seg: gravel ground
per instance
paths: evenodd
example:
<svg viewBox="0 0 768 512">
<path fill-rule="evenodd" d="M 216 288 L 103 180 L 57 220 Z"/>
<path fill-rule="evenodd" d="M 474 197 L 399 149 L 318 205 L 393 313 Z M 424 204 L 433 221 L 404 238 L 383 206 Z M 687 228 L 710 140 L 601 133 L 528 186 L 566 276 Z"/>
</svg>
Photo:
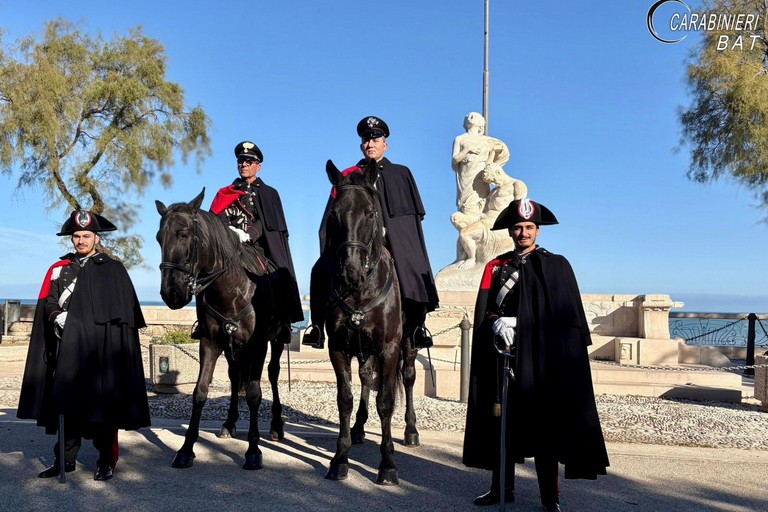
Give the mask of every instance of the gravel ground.
<svg viewBox="0 0 768 512">
<path fill-rule="evenodd" d="M 614 442 L 760 450 L 768 450 L 768 413 L 761 410 L 758 402 L 750 397 L 737 404 L 615 395 L 598 395 L 597 404 L 606 441 Z M 338 424 L 335 384 L 307 382 L 293 382 L 289 392 L 287 383 L 281 383 L 280 392 L 286 421 L 297 423 Z M 448 431 L 463 431 L 467 406 L 457 401 L 415 396 L 418 429 Z M 152 389 L 152 384 L 148 383 L 150 411 L 153 417 L 173 419 L 188 419 L 191 414 L 191 396 L 186 394 L 157 394 Z M 208 401 L 203 412 L 203 419 L 224 420 L 228 406 L 228 384 L 222 381 L 214 381 L 210 389 Z M 0 378 L 0 407 L 16 407 L 21 377 Z M 269 421 L 272 393 L 268 386 L 263 386 L 264 398 L 259 414 L 262 421 Z M 244 429 L 250 415 L 243 396 L 239 396 L 240 429 Z M 393 421 L 393 429 L 397 432 L 404 428 L 402 404 L 398 404 Z M 376 431 L 381 427 L 372 401 L 367 431 Z M 359 397 L 360 389 L 355 388 L 355 397 Z"/>
</svg>

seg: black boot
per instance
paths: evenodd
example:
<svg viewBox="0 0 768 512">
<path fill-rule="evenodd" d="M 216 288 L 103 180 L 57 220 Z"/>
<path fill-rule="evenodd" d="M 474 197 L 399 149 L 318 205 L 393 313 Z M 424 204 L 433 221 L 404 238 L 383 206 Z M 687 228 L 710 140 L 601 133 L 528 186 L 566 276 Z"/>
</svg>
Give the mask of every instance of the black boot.
<svg viewBox="0 0 768 512">
<path fill-rule="evenodd" d="M 47 468 L 38 474 L 38 478 L 48 478 L 55 477 L 60 475 L 60 465 L 57 460 L 53 465 Z M 76 467 L 75 462 L 69 463 L 65 461 L 65 472 L 69 473 L 75 471 Z"/>
<path fill-rule="evenodd" d="M 114 467 L 107 465 L 98 465 L 96 471 L 94 475 L 94 480 L 99 481 L 105 481 L 111 479 L 113 476 Z"/>
<path fill-rule="evenodd" d="M 433 346 L 433 342 L 430 331 L 423 325 L 415 328 L 413 335 L 413 344 L 416 349 L 429 348 Z"/>
<path fill-rule="evenodd" d="M 280 330 L 279 334 L 277 336 L 277 340 L 285 344 L 290 344 L 292 340 L 292 330 L 291 326 L 289 322 L 282 324 Z"/>
<path fill-rule="evenodd" d="M 561 508 L 560 508 L 559 504 L 555 503 L 547 505 L 543 505 L 543 509 L 542 507 L 543 512 L 561 512 Z"/>
<path fill-rule="evenodd" d="M 489 506 L 498 504 L 501 498 L 500 491 L 493 488 L 486 493 L 475 498 L 473 503 L 477 506 Z M 509 503 L 514 502 L 514 489 L 510 488 L 505 488 L 505 503 Z"/>
<path fill-rule="evenodd" d="M 313 324 L 305 330 L 302 341 L 302 345 L 310 346 L 317 349 L 323 349 L 325 341 L 325 336 L 322 328 L 315 324 Z"/>
</svg>

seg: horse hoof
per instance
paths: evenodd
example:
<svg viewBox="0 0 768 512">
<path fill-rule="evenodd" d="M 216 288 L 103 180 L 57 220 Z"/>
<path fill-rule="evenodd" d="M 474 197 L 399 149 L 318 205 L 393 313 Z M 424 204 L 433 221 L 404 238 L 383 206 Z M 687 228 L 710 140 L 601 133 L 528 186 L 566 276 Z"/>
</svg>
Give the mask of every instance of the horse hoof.
<svg viewBox="0 0 768 512">
<path fill-rule="evenodd" d="M 349 467 L 348 464 L 331 464 L 329 469 L 325 476 L 326 479 L 335 480 L 345 480 L 348 476 L 348 471 Z"/>
<path fill-rule="evenodd" d="M 420 446 L 419 435 L 418 433 L 414 433 L 412 434 L 405 434 L 404 437 L 404 445 L 407 446 Z"/>
<path fill-rule="evenodd" d="M 352 432 L 351 435 L 351 440 L 352 444 L 363 444 L 365 440 L 365 433 L 364 431 L 360 431 L 358 432 Z"/>
<path fill-rule="evenodd" d="M 175 457 L 172 463 L 172 468 L 188 468 L 193 466 L 193 461 L 195 457 L 194 453 L 184 453 L 178 452 Z"/>
<path fill-rule="evenodd" d="M 270 439 L 273 441 L 279 441 L 284 439 L 284 432 L 282 431 L 270 430 Z"/>
<path fill-rule="evenodd" d="M 385 485 L 398 485 L 399 481 L 397 469 L 388 469 L 384 470 L 379 470 L 376 484 Z"/>
<path fill-rule="evenodd" d="M 243 465 L 243 469 L 248 470 L 257 470 L 263 468 L 263 461 L 261 452 L 256 454 L 246 454 L 245 458 L 245 462 Z"/>
<path fill-rule="evenodd" d="M 236 434 L 237 430 L 235 426 L 234 426 L 230 428 L 225 425 L 222 425 L 222 427 L 218 435 L 217 436 L 218 438 L 227 439 L 234 438 Z"/>
</svg>

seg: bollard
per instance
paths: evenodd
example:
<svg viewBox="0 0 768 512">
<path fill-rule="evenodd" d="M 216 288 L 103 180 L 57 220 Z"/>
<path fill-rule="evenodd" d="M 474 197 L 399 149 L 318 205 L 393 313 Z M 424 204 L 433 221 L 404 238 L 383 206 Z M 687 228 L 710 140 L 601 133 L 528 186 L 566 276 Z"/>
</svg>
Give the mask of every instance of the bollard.
<svg viewBox="0 0 768 512">
<path fill-rule="evenodd" d="M 6 300 L 3 308 L 2 331 L 2 336 L 8 335 L 11 325 L 15 322 L 19 321 L 21 317 L 21 301 L 17 300 Z"/>
<path fill-rule="evenodd" d="M 469 387 L 470 361 L 470 332 L 471 324 L 466 313 L 465 314 L 460 324 L 461 334 L 461 350 L 460 393 L 460 403 L 467 403 L 468 399 Z"/>
<path fill-rule="evenodd" d="M 747 366 L 755 366 L 755 342 L 756 336 L 755 327 L 757 315 L 751 312 L 748 316 L 748 329 L 747 340 L 746 363 Z M 754 368 L 748 368 L 744 370 L 745 375 L 754 376 Z"/>
</svg>

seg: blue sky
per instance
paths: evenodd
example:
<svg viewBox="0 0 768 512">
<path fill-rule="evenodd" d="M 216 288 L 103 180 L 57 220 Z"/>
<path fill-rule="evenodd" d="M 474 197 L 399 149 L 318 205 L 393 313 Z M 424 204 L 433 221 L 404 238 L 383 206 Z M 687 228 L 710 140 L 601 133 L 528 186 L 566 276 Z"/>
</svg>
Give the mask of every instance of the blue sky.
<svg viewBox="0 0 768 512">
<path fill-rule="evenodd" d="M 355 126 L 363 116 L 378 115 L 392 128 L 387 157 L 412 168 L 428 211 L 423 225 L 434 273 L 454 262 L 457 233 L 448 220 L 454 211 L 455 181 L 450 163 L 453 138 L 463 132 L 463 117 L 470 111 L 482 111 L 483 0 L 361 2 L 348 0 L 259 2 L 237 1 L 162 2 L 46 1 L 24 2 L 0 0 L 0 23 L 7 41 L 42 31 L 44 21 L 61 16 L 109 38 L 138 25 L 167 48 L 168 78 L 184 87 L 188 104 L 201 104 L 211 118 L 212 155 L 204 164 L 202 173 L 178 163 L 172 189 L 152 186 L 143 197 L 139 233 L 144 237 L 146 268 L 130 270 L 141 300 L 159 300 L 159 248 L 154 239 L 159 219 L 153 200 L 169 203 L 190 200 L 205 186 L 207 208 L 216 190 L 237 177 L 233 149 L 240 140 L 255 140 L 266 157 L 260 177 L 280 191 L 284 203 L 300 290 L 308 291 L 310 267 L 318 255 L 317 231 L 329 188 L 323 165 L 330 157 L 340 168 L 353 164 L 360 156 Z M 528 183 L 530 197 L 548 206 L 558 216 L 561 225 L 542 228 L 539 244 L 570 259 L 584 293 L 669 294 L 689 311 L 768 312 L 768 275 L 764 264 L 768 246 L 768 228 L 752 192 L 728 179 L 704 186 L 687 180 L 688 152 L 675 150 L 680 136 L 678 110 L 690 102 L 684 81 L 686 57 L 697 39 L 695 33 L 679 44 L 664 45 L 649 35 L 645 19 L 652 0 L 549 4 L 491 0 L 489 134 L 506 142 L 512 155 L 505 172 Z M 0 198 L 6 206 L 0 224 L 0 298 L 34 298 L 45 270 L 64 251 L 55 235 L 68 212 L 44 212 L 36 190 L 15 191 L 15 179 L 1 176 Z"/>
</svg>

